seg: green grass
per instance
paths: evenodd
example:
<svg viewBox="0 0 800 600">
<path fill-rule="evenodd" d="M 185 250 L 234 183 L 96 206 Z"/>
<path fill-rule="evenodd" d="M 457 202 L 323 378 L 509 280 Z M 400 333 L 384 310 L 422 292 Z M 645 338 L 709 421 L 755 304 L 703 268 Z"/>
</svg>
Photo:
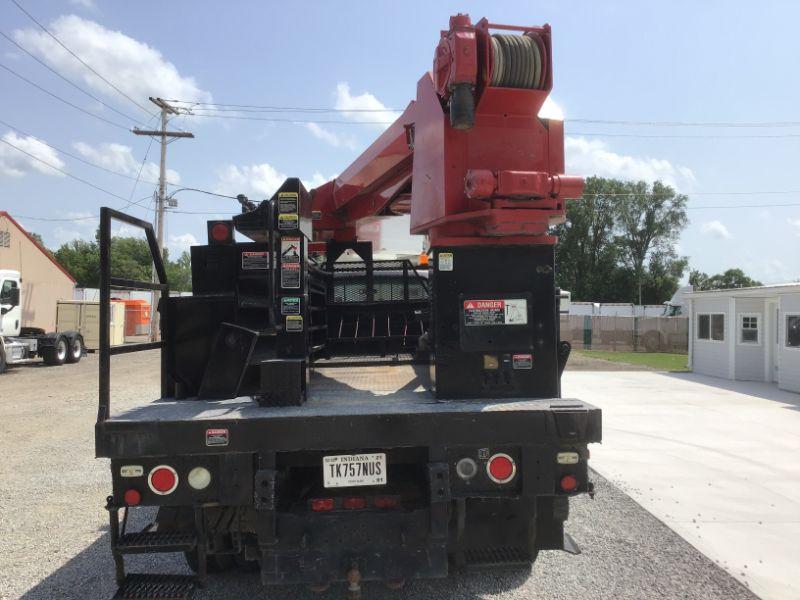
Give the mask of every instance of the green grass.
<svg viewBox="0 0 800 600">
<path fill-rule="evenodd" d="M 688 354 L 629 352 L 618 352 L 594 350 L 586 350 L 576 349 L 574 351 L 585 356 L 595 358 L 617 362 L 638 365 L 658 370 L 669 371 L 685 372 L 689 370 L 686 365 L 688 361 Z"/>
</svg>

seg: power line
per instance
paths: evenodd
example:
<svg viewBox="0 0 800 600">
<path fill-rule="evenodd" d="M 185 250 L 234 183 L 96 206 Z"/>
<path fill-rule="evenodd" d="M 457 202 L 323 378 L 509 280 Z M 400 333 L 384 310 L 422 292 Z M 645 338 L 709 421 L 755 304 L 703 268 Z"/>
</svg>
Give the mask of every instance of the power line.
<svg viewBox="0 0 800 600">
<path fill-rule="evenodd" d="M 636 126 L 675 127 L 743 128 L 777 128 L 800 127 L 800 121 L 761 121 L 739 122 L 698 121 L 621 120 L 586 118 L 566 118 L 565 123 L 572 123 Z M 169 101 L 193 105 L 194 110 L 210 112 L 289 112 L 322 113 L 392 113 L 401 112 L 405 109 L 387 108 L 371 109 L 285 106 L 245 104 L 231 104 L 211 102 L 200 102 L 174 99 Z"/>
<path fill-rule="evenodd" d="M 796 134 L 753 134 L 731 135 L 699 134 L 694 135 L 690 134 L 685 135 L 681 134 L 676 135 L 670 134 L 635 134 L 613 133 L 591 132 L 569 132 L 569 135 L 577 136 L 598 137 L 628 138 L 661 139 L 760 139 L 789 138 L 800 138 L 800 133 Z"/>
<path fill-rule="evenodd" d="M 671 127 L 697 127 L 720 128 L 777 128 L 796 127 L 800 126 L 800 121 L 735 122 L 665 121 L 610 120 L 600 119 L 575 118 L 564 119 L 566 123 L 577 123 L 611 125 L 638 126 Z"/>
<path fill-rule="evenodd" d="M 101 166 L 63 149 L 46 142 L 39 137 L 22 130 L 0 119 L 0 124 L 18 133 L 28 137 L 34 138 L 40 143 L 62 154 L 89 166 L 96 169 L 121 177 L 131 180 L 136 180 L 136 177 Z M 141 180 L 145 183 L 156 185 L 157 182 L 146 180 Z M 169 185 L 177 185 L 171 183 Z"/>
<path fill-rule="evenodd" d="M 152 137 L 151 137 L 136 177 L 128 200 L 131 200 L 134 194 L 140 178 L 142 171 L 147 160 L 148 155 L 154 141 Z"/>
<path fill-rule="evenodd" d="M 141 105 L 128 95 L 99 73 L 74 52 L 69 48 L 34 17 L 16 0 L 11 0 L 12 3 L 32 21 L 71 55 L 99 78 L 116 91 L 150 116 L 154 115 L 148 109 Z"/>
<path fill-rule="evenodd" d="M 5 33 L 0 30 L 0 35 L 19 49 L 27 54 L 44 67 L 74 88 L 117 114 L 140 124 L 145 124 L 140 120 L 126 114 L 87 91 L 61 74 L 18 43 Z"/>
<path fill-rule="evenodd" d="M 252 109 L 256 112 L 260 110 L 266 111 L 289 112 L 343 112 L 347 113 L 352 112 L 361 113 L 402 112 L 402 109 L 392 109 L 388 108 L 376 109 L 346 109 L 315 107 L 277 106 L 250 105 L 244 104 L 231 104 L 200 102 L 173 99 L 168 101 L 178 103 L 189 104 L 193 106 L 193 110 L 229 110 Z M 225 107 L 224 109 L 216 108 L 217 107 Z"/>
<path fill-rule="evenodd" d="M 21 215 L 14 213 L 15 218 L 37 221 L 48 222 L 70 222 L 92 220 L 96 220 L 101 216 L 98 214 L 76 217 L 66 217 L 62 218 L 56 217 L 38 217 L 25 215 Z M 152 212 L 152 209 L 147 206 L 143 206 L 141 202 L 152 197 L 148 195 L 133 201 L 117 210 L 123 210 L 131 205 L 135 205 L 150 211 Z"/>
<path fill-rule="evenodd" d="M 126 202 L 128 199 L 115 193 L 74 175 L 26 151 L 5 139 L 0 138 L 0 142 L 4 143 L 20 152 L 41 163 L 69 177 L 93 188 L 97 190 Z"/>
<path fill-rule="evenodd" d="M 706 134 L 686 135 L 680 134 L 676 135 L 670 134 L 626 134 L 591 132 L 568 132 L 574 136 L 634 138 L 679 139 L 753 139 L 800 138 L 800 133 L 794 134 L 756 134 L 726 135 Z M 260 117 L 241 115 L 209 113 L 194 113 L 197 117 L 254 121 L 277 122 L 297 124 L 327 124 L 350 125 L 391 125 L 395 121 L 364 121 L 324 119 L 304 119 L 285 117 Z"/>
<path fill-rule="evenodd" d="M 9 67 L 2 63 L 0 63 L 0 67 L 32 86 L 47 94 L 65 104 L 89 116 L 126 131 L 131 130 L 125 126 L 90 112 L 77 105 L 70 102 L 26 78 Z"/>
<path fill-rule="evenodd" d="M 209 113 L 198 113 L 194 115 L 198 117 L 242 120 L 261 121 L 275 122 L 296 123 L 340 124 L 349 125 L 390 125 L 395 121 L 357 121 L 335 120 L 314 120 L 286 118 L 276 118 L 256 117 L 237 115 L 225 115 Z"/>
</svg>

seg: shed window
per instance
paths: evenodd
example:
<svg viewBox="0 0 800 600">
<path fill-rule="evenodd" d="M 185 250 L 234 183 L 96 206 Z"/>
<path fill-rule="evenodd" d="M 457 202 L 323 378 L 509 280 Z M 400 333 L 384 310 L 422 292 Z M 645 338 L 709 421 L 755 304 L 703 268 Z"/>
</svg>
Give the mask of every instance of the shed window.
<svg viewBox="0 0 800 600">
<path fill-rule="evenodd" d="M 725 314 L 698 314 L 697 340 L 724 341 L 724 322 Z"/>
<path fill-rule="evenodd" d="M 786 346 L 793 348 L 800 348 L 800 315 L 786 315 Z"/>
<path fill-rule="evenodd" d="M 750 343 L 755 344 L 759 344 L 759 319 L 757 315 L 742 315 L 740 325 L 740 343 L 746 344 Z"/>
</svg>

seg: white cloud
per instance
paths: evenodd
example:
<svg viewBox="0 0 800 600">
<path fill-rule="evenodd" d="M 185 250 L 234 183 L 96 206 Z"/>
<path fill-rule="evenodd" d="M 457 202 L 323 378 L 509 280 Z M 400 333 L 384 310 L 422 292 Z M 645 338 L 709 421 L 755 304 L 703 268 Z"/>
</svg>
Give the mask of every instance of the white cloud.
<svg viewBox="0 0 800 600">
<path fill-rule="evenodd" d="M 82 8 L 89 10 L 94 10 L 97 8 L 94 0 L 70 0 L 70 4 Z"/>
<path fill-rule="evenodd" d="M 49 26 L 54 35 L 92 67 L 139 103 L 144 104 L 149 96 L 156 96 L 209 102 L 212 98 L 210 93 L 199 88 L 194 78 L 181 75 L 176 67 L 165 59 L 159 51 L 120 32 L 108 29 L 97 23 L 72 14 L 56 18 Z M 31 28 L 13 31 L 15 40 L 48 63 L 59 72 L 73 79 L 79 79 L 96 90 L 110 96 L 117 93 L 74 58 L 46 33 L 37 29 Z"/>
<path fill-rule="evenodd" d="M 214 191 L 218 193 L 234 196 L 240 193 L 246 194 L 251 201 L 258 202 L 272 196 L 288 176 L 268 163 L 262 163 L 246 166 L 228 165 L 218 172 L 218 183 Z M 336 174 L 328 177 L 319 172 L 315 172 L 310 179 L 301 180 L 306 189 L 310 190 L 319 186 L 336 177 Z"/>
<path fill-rule="evenodd" d="M 718 239 L 731 239 L 732 235 L 725 225 L 718 220 L 713 220 L 701 224 L 701 229 L 702 233 Z"/>
<path fill-rule="evenodd" d="M 754 258 L 751 256 L 743 262 L 742 267 L 747 274 L 765 284 L 770 284 L 783 283 L 800 280 L 800 271 L 797 270 L 797 265 L 790 266 L 780 259 L 776 258 L 766 258 L 760 257 Z"/>
<path fill-rule="evenodd" d="M 344 147 L 350 149 L 356 149 L 358 146 L 356 140 L 352 136 L 337 134 L 315 123 L 311 122 L 305 124 L 308 130 L 317 138 L 329 144 L 334 147 Z"/>
<path fill-rule="evenodd" d="M 381 128 L 385 128 L 399 117 L 401 113 L 394 111 L 388 111 L 387 107 L 372 94 L 367 92 L 355 96 L 351 94 L 350 87 L 347 82 L 341 82 L 337 85 L 335 107 L 339 111 L 346 111 L 341 113 L 345 118 L 356 121 L 365 121 L 374 123 Z"/>
<path fill-rule="evenodd" d="M 302 180 L 305 187 L 309 190 L 313 189 L 320 186 L 329 181 L 335 179 L 336 175 L 326 177 L 319 172 L 315 172 L 312 176 L 310 180 Z"/>
<path fill-rule="evenodd" d="M 199 242 L 193 234 L 187 232 L 183 234 L 177 235 L 170 234 L 168 239 L 167 246 L 171 259 L 177 259 L 184 251 L 188 251 L 190 246 L 199 245 Z"/>
<path fill-rule="evenodd" d="M 585 176 L 598 176 L 630 180 L 642 180 L 650 182 L 659 180 L 679 190 L 686 191 L 692 187 L 695 181 L 695 176 L 689 167 L 673 165 L 669 160 L 646 157 L 637 157 L 621 154 L 611 151 L 605 142 L 598 140 L 588 140 L 582 137 L 566 137 L 565 142 L 567 172 Z"/>
<path fill-rule="evenodd" d="M 68 212 L 64 216 L 58 218 L 67 218 L 72 220 L 55 227 L 52 234 L 59 246 L 75 239 L 80 239 L 89 240 L 94 239 L 99 220 L 96 215 L 90 212 L 78 212 Z"/>
<path fill-rule="evenodd" d="M 285 180 L 288 177 L 267 163 L 262 163 L 246 166 L 228 165 L 219 172 L 219 181 L 216 192 L 234 196 L 242 192 L 255 202 L 270 197 Z"/>
<path fill-rule="evenodd" d="M 13 132 L 7 132 L 2 138 L 7 144 L 0 144 L 0 175 L 17 178 L 23 177 L 27 174 L 35 171 L 46 175 L 63 177 L 62 173 L 46 165 L 41 160 L 57 168 L 63 169 L 65 165 L 55 150 L 33 136 L 19 136 Z M 8 145 L 8 144 L 18 147 L 20 151 Z M 23 152 L 27 152 L 30 156 Z"/>
<path fill-rule="evenodd" d="M 542 106 L 538 114 L 539 118 L 548 119 L 563 121 L 564 119 L 564 113 L 562 109 L 552 98 L 548 96 Z"/>
<path fill-rule="evenodd" d="M 787 221 L 790 226 L 795 232 L 795 233 L 799 238 L 800 236 L 800 218 L 795 219 L 791 218 L 788 218 Z"/>
<path fill-rule="evenodd" d="M 134 157 L 132 150 L 129 146 L 116 143 L 103 143 L 96 147 L 83 142 L 77 142 L 72 145 L 85 159 L 94 164 L 119 173 L 135 176 L 139 173 L 140 166 L 142 169 L 140 180 L 146 182 L 153 182 L 158 180 L 159 174 L 159 166 L 152 162 L 147 162 L 142 168 L 141 161 Z M 181 182 L 179 173 L 168 168 L 166 174 L 168 182 L 175 184 Z"/>
</svg>

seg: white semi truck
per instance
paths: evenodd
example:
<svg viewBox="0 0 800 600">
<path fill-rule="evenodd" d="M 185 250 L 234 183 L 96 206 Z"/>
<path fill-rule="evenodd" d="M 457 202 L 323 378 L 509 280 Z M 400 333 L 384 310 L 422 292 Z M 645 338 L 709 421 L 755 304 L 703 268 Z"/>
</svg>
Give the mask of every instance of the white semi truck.
<svg viewBox="0 0 800 600">
<path fill-rule="evenodd" d="M 80 361 L 84 351 L 83 337 L 76 331 L 46 332 L 42 329 L 22 326 L 22 306 L 21 297 L 22 279 L 19 271 L 7 270 L 0 270 L 0 374 L 7 366 L 33 362 L 40 358 L 48 365 L 61 365 L 65 363 L 76 363 Z"/>
</svg>

